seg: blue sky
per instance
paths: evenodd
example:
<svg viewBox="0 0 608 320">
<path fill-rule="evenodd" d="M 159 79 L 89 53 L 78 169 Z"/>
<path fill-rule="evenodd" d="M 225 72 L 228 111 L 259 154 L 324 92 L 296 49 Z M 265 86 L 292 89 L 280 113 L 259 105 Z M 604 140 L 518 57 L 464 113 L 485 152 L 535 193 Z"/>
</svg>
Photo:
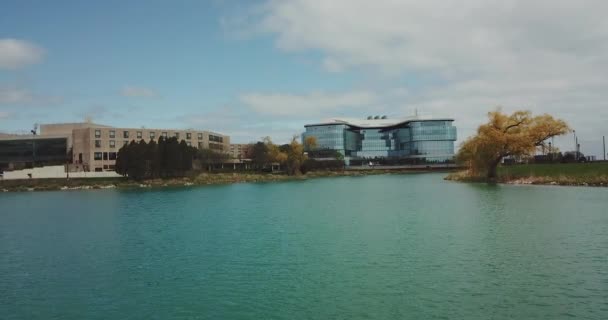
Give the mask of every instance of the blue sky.
<svg viewBox="0 0 608 320">
<path fill-rule="evenodd" d="M 214 1 L 4 1 L 0 13 L 0 131 L 28 131 L 33 123 L 82 121 L 87 116 L 97 122 L 117 126 L 194 128 L 215 130 L 232 136 L 236 142 L 249 142 L 268 135 L 281 143 L 303 130 L 303 124 L 337 116 L 364 117 L 370 114 L 386 114 L 392 117 L 412 115 L 415 109 L 424 114 L 455 118 L 461 138 L 469 136 L 489 111 L 500 105 L 505 112 L 527 108 L 536 113 L 548 112 L 568 121 L 579 133 L 585 152 L 598 154 L 602 134 L 606 133 L 607 105 L 608 27 L 601 13 L 608 9 L 603 1 L 554 1 L 548 16 L 545 1 L 418 1 L 362 0 Z M 562 149 L 568 149 L 570 139 L 563 137 Z"/>
</svg>

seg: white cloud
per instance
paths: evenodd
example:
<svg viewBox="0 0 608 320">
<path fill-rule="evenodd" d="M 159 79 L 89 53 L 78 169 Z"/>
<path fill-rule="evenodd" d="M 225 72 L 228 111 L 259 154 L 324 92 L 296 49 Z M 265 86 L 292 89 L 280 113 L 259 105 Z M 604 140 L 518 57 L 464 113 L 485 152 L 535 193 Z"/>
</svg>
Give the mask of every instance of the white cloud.
<svg viewBox="0 0 608 320">
<path fill-rule="evenodd" d="M 44 56 L 45 50 L 32 43 L 26 41 L 8 38 L 0 39 L 0 69 L 15 69 L 40 62 Z"/>
<path fill-rule="evenodd" d="M 8 119 L 11 115 L 9 112 L 1 111 L 0 112 L 0 120 L 4 119 Z"/>
<path fill-rule="evenodd" d="M 332 1 L 296 0 L 292 1 L 268 1 L 257 24 L 260 29 L 276 35 L 276 43 L 279 48 L 290 51 L 319 50 L 325 53 L 324 64 L 331 69 L 362 66 L 369 66 L 389 71 L 423 70 L 436 72 L 445 76 L 486 72 L 501 72 L 524 67 L 535 67 L 524 71 L 560 74 L 560 67 L 570 69 L 571 65 L 553 65 L 553 69 L 546 67 L 555 62 L 566 62 L 575 63 L 576 70 L 594 63 L 607 63 L 606 57 L 602 54 L 608 47 L 608 23 L 603 15 L 608 8 L 608 2 L 597 0 L 516 1 L 491 0 L 448 1 L 384 0 L 375 1 L 359 0 L 336 0 Z M 579 59 L 582 53 L 586 59 Z"/>
<path fill-rule="evenodd" d="M 29 103 L 34 101 L 34 96 L 30 90 L 21 88 L 9 87 L 0 87 L 0 105 L 5 105 L 22 104 Z"/>
<path fill-rule="evenodd" d="M 327 115 L 340 109 L 349 108 L 351 109 L 369 106 L 375 103 L 376 97 L 374 93 L 366 91 L 351 91 L 353 92 L 337 93 L 316 92 L 304 95 L 251 93 L 241 96 L 241 101 L 254 110 L 260 113 L 276 116 L 297 116 L 301 117 Z"/>
<path fill-rule="evenodd" d="M 329 72 L 345 72 L 356 70 L 354 77 L 361 75 L 365 86 L 358 85 L 360 90 L 374 93 L 374 101 L 368 104 L 387 106 L 383 113 L 411 113 L 415 107 L 425 113 L 455 117 L 461 139 L 471 133 L 490 110 L 501 104 L 506 111 L 525 108 L 537 113 L 550 113 L 566 120 L 582 135 L 593 136 L 608 134 L 605 124 L 608 111 L 608 21 L 605 17 L 608 2 L 601 0 L 557 0 L 553 1 L 529 0 L 479 0 L 457 1 L 433 0 L 422 1 L 412 0 L 341 0 L 323 1 L 307 0 L 277 1 L 269 0 L 252 11 L 246 21 L 254 21 L 249 28 L 273 36 L 277 47 L 285 52 L 310 53 L 320 57 L 319 65 Z M 297 105 L 301 102 L 287 93 L 243 100 L 258 111 L 283 112 L 293 104 Z M 399 95 L 392 91 L 405 77 L 413 85 Z M 333 108 L 315 108 L 316 113 L 332 116 Z M 355 110 L 352 116 L 361 116 Z"/>
<path fill-rule="evenodd" d="M 121 95 L 127 97 L 150 98 L 160 98 L 160 96 L 157 91 L 154 90 L 149 88 L 136 86 L 124 86 L 121 91 Z"/>
<path fill-rule="evenodd" d="M 64 98 L 57 96 L 53 96 L 42 94 L 36 93 L 26 88 L 14 86 L 0 86 L 0 105 L 17 106 L 40 106 L 53 105 L 62 102 Z"/>
</svg>

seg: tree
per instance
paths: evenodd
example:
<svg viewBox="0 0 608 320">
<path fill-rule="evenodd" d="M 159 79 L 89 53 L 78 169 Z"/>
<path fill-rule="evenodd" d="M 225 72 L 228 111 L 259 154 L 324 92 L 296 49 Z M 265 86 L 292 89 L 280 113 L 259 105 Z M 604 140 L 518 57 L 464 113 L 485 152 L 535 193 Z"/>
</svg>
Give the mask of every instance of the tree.
<svg viewBox="0 0 608 320">
<path fill-rule="evenodd" d="M 196 159 L 199 161 L 201 166 L 209 169 L 213 164 L 226 162 L 229 158 L 228 154 L 220 152 L 210 149 L 199 149 L 196 155 Z"/>
<path fill-rule="evenodd" d="M 268 148 L 266 144 L 262 142 L 257 142 L 250 147 L 248 151 L 248 158 L 250 158 L 255 167 L 259 169 L 263 169 L 268 162 Z"/>
<path fill-rule="evenodd" d="M 293 175 L 301 175 L 301 168 L 307 158 L 304 154 L 304 149 L 303 145 L 298 142 L 298 137 L 294 135 L 287 151 L 286 164 L 287 162 L 287 170 L 288 174 Z"/>
<path fill-rule="evenodd" d="M 304 150 L 309 151 L 314 150 L 316 149 L 318 145 L 317 142 L 317 138 L 314 136 L 307 136 L 304 140 Z"/>
<path fill-rule="evenodd" d="M 120 148 L 117 157 L 115 171 L 120 174 L 136 180 L 161 177 L 171 177 L 183 175 L 192 168 L 193 157 L 196 155 L 197 149 L 190 146 L 182 140 L 180 144 L 175 137 L 167 139 L 160 137 L 158 143 L 152 140 L 147 144 L 143 139 L 138 143 L 134 141 Z"/>
<path fill-rule="evenodd" d="M 489 122 L 478 127 L 476 135 L 469 138 L 463 143 L 457 156 L 457 160 L 467 165 L 471 175 L 478 175 L 484 171 L 487 179 L 496 179 L 497 167 L 503 158 L 509 156 L 519 156 L 530 155 L 539 147 L 544 146 L 547 139 L 570 132 L 569 126 L 562 120 L 556 119 L 547 114 L 533 117 L 529 111 L 517 111 L 510 115 L 504 114 L 499 110 L 488 113 Z"/>
</svg>

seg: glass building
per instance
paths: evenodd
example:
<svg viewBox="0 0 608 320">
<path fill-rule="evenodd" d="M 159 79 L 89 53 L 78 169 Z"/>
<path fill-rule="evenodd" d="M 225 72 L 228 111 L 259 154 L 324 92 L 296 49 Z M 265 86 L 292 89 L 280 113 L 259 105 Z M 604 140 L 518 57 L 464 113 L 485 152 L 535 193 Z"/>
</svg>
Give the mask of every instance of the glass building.
<svg viewBox="0 0 608 320">
<path fill-rule="evenodd" d="M 376 159 L 380 158 L 399 159 L 417 159 L 423 162 L 444 162 L 454 159 L 454 143 L 457 137 L 456 128 L 452 124 L 454 120 L 445 118 L 437 119 L 415 117 L 403 119 L 388 119 L 384 117 L 369 117 L 365 120 L 352 120 L 334 119 L 328 122 L 304 125 L 306 130 L 302 135 L 303 140 L 311 136 L 316 138 L 317 144 L 316 150 L 334 150 L 342 154 L 347 162 L 353 159 Z"/>
<path fill-rule="evenodd" d="M 0 140 L 0 170 L 8 169 L 13 165 L 20 167 L 27 167 L 60 164 L 65 164 L 69 159 L 68 155 L 67 138 L 55 138 L 34 137 L 23 139 L 10 139 Z"/>
</svg>

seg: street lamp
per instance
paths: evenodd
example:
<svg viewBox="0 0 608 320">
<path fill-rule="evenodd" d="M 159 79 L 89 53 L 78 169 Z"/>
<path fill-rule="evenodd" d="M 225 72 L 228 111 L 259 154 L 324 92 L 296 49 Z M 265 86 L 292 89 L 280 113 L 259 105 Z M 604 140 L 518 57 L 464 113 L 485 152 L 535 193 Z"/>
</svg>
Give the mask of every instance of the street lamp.
<svg viewBox="0 0 608 320">
<path fill-rule="evenodd" d="M 576 132 L 577 131 L 573 130 L 574 139 L 575 153 L 575 160 L 578 160 L 578 153 L 576 151 L 577 147 L 577 143 Z"/>
</svg>

